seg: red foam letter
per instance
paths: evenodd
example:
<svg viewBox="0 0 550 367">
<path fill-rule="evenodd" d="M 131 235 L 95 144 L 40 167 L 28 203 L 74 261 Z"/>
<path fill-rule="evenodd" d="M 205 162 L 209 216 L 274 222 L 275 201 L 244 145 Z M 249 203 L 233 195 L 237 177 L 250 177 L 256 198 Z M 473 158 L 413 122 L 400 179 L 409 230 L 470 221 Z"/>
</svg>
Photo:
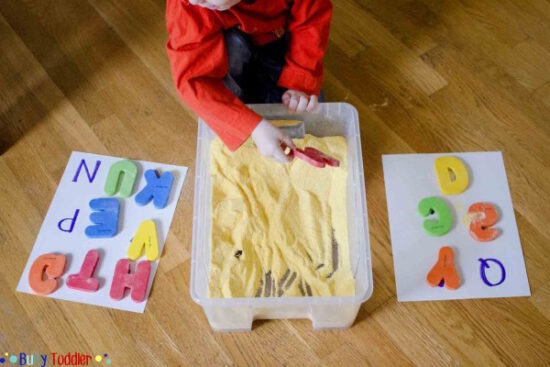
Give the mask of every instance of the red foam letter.
<svg viewBox="0 0 550 367">
<path fill-rule="evenodd" d="M 145 260 L 138 263 L 134 274 L 130 274 L 130 261 L 127 259 L 120 259 L 116 265 L 111 287 L 110 292 L 110 298 L 117 300 L 121 300 L 124 296 L 124 292 L 126 288 L 131 289 L 131 299 L 136 302 L 141 302 L 145 299 L 151 267 L 150 261 Z"/>
<path fill-rule="evenodd" d="M 89 250 L 85 257 L 79 273 L 69 275 L 66 283 L 69 288 L 90 292 L 96 292 L 99 288 L 99 283 L 98 279 L 92 277 L 94 273 L 99 260 L 99 254 L 97 250 Z"/>
</svg>

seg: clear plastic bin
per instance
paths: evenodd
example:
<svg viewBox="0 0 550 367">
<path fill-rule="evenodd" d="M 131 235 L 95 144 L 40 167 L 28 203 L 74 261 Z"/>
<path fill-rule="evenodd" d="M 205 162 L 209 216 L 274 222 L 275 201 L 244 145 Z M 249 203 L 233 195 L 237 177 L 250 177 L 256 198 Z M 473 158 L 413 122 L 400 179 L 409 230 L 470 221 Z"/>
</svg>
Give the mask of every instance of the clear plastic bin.
<svg viewBox="0 0 550 367">
<path fill-rule="evenodd" d="M 210 144 L 215 135 L 203 121 L 199 120 L 195 185 L 191 278 L 190 292 L 194 301 L 203 307 L 212 329 L 219 331 L 246 331 L 251 330 L 253 319 L 278 319 L 307 318 L 311 320 L 314 329 L 347 328 L 353 324 L 361 304 L 371 296 L 373 289 L 371 259 L 361 146 L 357 110 L 347 103 L 324 103 L 319 113 L 290 114 L 282 105 L 253 105 L 249 106 L 267 119 L 287 119 L 298 118 L 304 120 L 306 132 L 318 136 L 345 136 L 348 144 L 348 156 L 347 209 L 349 232 L 350 260 L 355 279 L 355 296 L 335 297 L 279 297 L 257 298 L 208 298 L 208 291 L 210 256 L 211 204 L 210 161 Z"/>
</svg>

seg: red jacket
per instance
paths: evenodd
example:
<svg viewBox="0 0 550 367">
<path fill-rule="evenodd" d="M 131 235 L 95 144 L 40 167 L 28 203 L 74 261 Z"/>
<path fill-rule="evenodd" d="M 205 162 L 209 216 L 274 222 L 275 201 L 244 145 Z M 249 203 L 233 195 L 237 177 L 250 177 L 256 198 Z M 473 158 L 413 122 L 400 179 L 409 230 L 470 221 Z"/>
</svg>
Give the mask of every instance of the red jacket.
<svg viewBox="0 0 550 367">
<path fill-rule="evenodd" d="M 248 137 L 261 120 L 261 116 L 249 109 L 225 87 L 223 81 L 228 69 L 228 60 L 222 30 L 238 26 L 244 32 L 250 35 L 255 44 L 266 44 L 276 39 L 285 30 L 290 33 L 289 47 L 286 56 L 286 62 L 278 82 L 281 87 L 298 90 L 310 94 L 319 94 L 323 75 L 322 59 L 327 46 L 332 6 L 330 0 L 258 0 L 250 5 L 242 1 L 227 11 L 215 11 L 189 4 L 187 0 L 167 0 L 166 18 L 169 37 L 167 44 L 167 50 L 174 80 L 178 91 L 185 103 L 203 119 L 232 151 L 236 150 Z"/>
</svg>

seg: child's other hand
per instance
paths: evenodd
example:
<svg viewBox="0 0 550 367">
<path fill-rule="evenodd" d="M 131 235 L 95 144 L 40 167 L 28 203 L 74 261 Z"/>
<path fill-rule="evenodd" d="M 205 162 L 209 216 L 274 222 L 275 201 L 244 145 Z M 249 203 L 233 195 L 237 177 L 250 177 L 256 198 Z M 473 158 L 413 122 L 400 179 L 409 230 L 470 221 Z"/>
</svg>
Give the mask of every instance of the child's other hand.
<svg viewBox="0 0 550 367">
<path fill-rule="evenodd" d="M 300 91 L 294 90 L 287 90 L 282 97 L 282 101 L 284 105 L 288 107 L 290 111 L 295 112 L 312 112 L 316 111 L 319 105 L 318 102 L 318 97 L 315 95 L 308 95 Z"/>
<path fill-rule="evenodd" d="M 251 135 L 252 138 L 258 150 L 262 155 L 273 159 L 281 163 L 286 163 L 292 160 L 285 152 L 286 146 L 292 149 L 296 148 L 291 138 L 281 130 L 274 126 L 266 120 L 262 120 L 254 130 Z"/>
</svg>

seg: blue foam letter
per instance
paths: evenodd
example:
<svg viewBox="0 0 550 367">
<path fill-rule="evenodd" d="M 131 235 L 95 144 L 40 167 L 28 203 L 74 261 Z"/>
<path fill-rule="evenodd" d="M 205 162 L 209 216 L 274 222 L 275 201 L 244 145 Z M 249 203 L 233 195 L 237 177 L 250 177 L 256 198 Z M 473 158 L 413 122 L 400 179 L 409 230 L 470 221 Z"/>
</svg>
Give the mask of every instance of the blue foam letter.
<svg viewBox="0 0 550 367">
<path fill-rule="evenodd" d="M 172 172 L 165 172 L 159 177 L 155 170 L 147 170 L 145 173 L 145 178 L 148 184 L 136 195 L 135 200 L 139 205 L 145 205 L 153 199 L 154 206 L 158 209 L 164 208 L 167 204 L 173 181 L 174 178 Z"/>
<path fill-rule="evenodd" d="M 90 214 L 90 221 L 95 224 L 88 226 L 85 230 L 86 236 L 90 238 L 103 238 L 115 236 L 118 230 L 118 221 L 120 204 L 116 198 L 97 198 L 91 200 L 89 205 L 95 211 Z"/>
</svg>

